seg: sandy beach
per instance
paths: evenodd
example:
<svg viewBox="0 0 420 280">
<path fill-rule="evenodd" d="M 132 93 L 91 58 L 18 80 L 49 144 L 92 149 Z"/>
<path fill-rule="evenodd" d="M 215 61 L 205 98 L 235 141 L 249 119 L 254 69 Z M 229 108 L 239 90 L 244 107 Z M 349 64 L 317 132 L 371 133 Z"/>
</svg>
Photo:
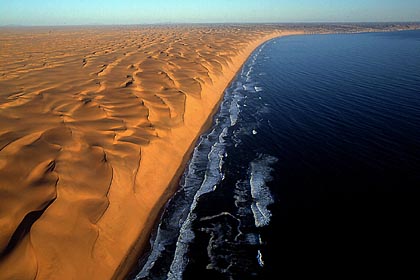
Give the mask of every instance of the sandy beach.
<svg viewBox="0 0 420 280">
<path fill-rule="evenodd" d="M 149 236 L 160 210 L 175 190 L 196 139 L 209 124 L 225 89 L 252 51 L 263 42 L 275 37 L 300 33 L 299 31 L 287 31 L 268 26 L 215 26 L 116 27 L 16 28 L 2 29 L 0 39 L 0 250 L 0 279 L 123 279 L 147 247 Z"/>
</svg>

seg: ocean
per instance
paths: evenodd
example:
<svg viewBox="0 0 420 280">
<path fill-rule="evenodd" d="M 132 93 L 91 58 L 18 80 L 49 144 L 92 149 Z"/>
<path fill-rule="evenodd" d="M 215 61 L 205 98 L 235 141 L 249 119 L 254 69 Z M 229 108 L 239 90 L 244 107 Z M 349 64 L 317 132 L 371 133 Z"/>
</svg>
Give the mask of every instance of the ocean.
<svg viewBox="0 0 420 280">
<path fill-rule="evenodd" d="M 167 204 L 158 226 L 151 239 L 151 252 L 139 261 L 139 267 L 132 279 L 279 279 L 292 272 L 296 276 L 303 272 L 321 275 L 337 270 L 336 277 L 359 271 L 386 271 L 403 262 L 406 268 L 416 264 L 410 253 L 418 254 L 420 232 L 417 228 L 420 194 L 420 31 L 401 32 L 289 36 L 268 41 L 254 52 L 226 91 L 212 128 L 199 138 L 192 157 L 182 177 L 179 190 Z"/>
</svg>

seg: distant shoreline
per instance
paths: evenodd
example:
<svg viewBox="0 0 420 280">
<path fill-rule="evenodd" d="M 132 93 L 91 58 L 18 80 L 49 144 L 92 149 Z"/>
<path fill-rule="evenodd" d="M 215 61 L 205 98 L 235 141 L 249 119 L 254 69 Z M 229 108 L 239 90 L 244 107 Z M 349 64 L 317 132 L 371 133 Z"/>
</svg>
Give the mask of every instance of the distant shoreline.
<svg viewBox="0 0 420 280">
<path fill-rule="evenodd" d="M 187 27 L 226 26 L 269 26 L 288 29 L 293 28 L 302 28 L 309 29 L 309 31 L 318 30 L 321 28 L 331 29 L 332 28 L 336 28 L 342 31 L 355 32 L 353 31 L 364 29 L 374 29 L 379 31 L 383 30 L 384 31 L 395 30 L 395 31 L 411 29 L 420 29 L 420 22 L 413 21 L 401 22 L 387 22 L 382 22 L 290 22 L 276 23 L 272 22 L 260 23 L 237 23 L 233 22 L 229 23 L 160 23 L 128 24 L 91 24 L 69 25 L 65 24 L 59 25 L 0 25 L 0 30 L 13 29 L 32 29 L 36 30 L 43 29 L 51 29 L 55 30 L 60 29 L 75 29 L 80 28 L 84 29 L 95 28 L 105 29 L 110 28 L 139 28 L 162 27 Z"/>
<path fill-rule="evenodd" d="M 157 23 L 141 23 L 119 24 L 104 24 L 100 23 L 82 24 L 69 24 L 47 25 L 36 25 L 14 24 L 6 24 L 0 25 L 0 28 L 7 27 L 73 27 L 94 26 L 139 26 L 210 26 L 214 25 L 218 26 L 225 25 L 289 25 L 408 25 L 406 24 L 415 25 L 420 25 L 420 21 L 297 21 L 295 22 L 209 22 L 207 23 L 193 22 L 175 23 L 177 22 Z"/>
</svg>

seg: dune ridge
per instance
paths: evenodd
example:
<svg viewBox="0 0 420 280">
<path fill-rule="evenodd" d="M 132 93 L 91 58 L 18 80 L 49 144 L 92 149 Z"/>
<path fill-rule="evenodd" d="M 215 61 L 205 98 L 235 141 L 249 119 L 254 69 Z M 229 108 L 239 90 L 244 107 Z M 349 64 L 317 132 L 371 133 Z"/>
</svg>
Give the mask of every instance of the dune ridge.
<svg viewBox="0 0 420 280">
<path fill-rule="evenodd" d="M 193 26 L 73 28 L 1 30 L 0 45 L 0 279 L 122 279 L 145 248 L 155 220 L 161 208 L 176 188 L 178 178 L 189 156 L 195 140 L 206 127 L 220 100 L 224 90 L 246 59 L 259 44 L 271 38 L 301 32 L 280 30 L 273 26 Z"/>
</svg>

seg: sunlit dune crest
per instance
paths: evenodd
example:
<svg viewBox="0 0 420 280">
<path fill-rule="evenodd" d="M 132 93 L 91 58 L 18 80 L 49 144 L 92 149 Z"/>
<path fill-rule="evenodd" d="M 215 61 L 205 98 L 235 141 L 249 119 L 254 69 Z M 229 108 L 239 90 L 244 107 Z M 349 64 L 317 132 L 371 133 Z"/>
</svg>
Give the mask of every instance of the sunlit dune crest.
<svg viewBox="0 0 420 280">
<path fill-rule="evenodd" d="M 270 38 L 291 33 L 268 26 L 244 26 L 149 27 L 40 29 L 1 30 L 0 45 L 0 268 L 0 279 L 105 279 L 123 277 L 146 245 L 151 229 L 160 209 L 176 188 L 177 181 L 196 139 L 206 126 L 220 99 L 225 88 L 248 56 L 260 44 Z"/>
</svg>

